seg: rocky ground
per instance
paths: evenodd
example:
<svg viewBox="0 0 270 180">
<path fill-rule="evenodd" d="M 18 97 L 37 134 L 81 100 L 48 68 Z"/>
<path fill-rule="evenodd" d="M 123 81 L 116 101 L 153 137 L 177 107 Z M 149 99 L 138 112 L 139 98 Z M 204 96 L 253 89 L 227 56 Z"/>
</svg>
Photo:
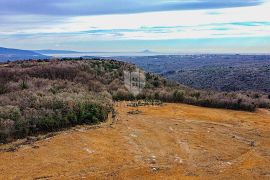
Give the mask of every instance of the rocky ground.
<svg viewBox="0 0 270 180">
<path fill-rule="evenodd" d="M 79 126 L 70 130 L 59 132 L 54 136 L 50 136 L 31 143 L 21 143 L 16 142 L 12 144 L 0 146 L 0 179 L 118 179 L 218 179 L 270 179 L 270 112 L 266 110 L 259 110 L 254 113 L 204 108 L 179 104 L 166 104 L 158 106 L 130 107 L 125 102 L 116 104 L 117 115 L 115 120 L 110 119 L 107 123 L 93 128 L 85 126 Z M 16 144 L 16 148 L 11 148 Z"/>
</svg>

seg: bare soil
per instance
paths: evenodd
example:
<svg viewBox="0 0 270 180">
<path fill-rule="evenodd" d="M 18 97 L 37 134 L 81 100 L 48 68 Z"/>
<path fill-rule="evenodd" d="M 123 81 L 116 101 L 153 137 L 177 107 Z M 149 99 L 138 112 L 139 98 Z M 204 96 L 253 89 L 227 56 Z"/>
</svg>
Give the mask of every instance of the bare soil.
<svg viewBox="0 0 270 180">
<path fill-rule="evenodd" d="M 86 126 L 79 126 L 70 130 L 59 132 L 55 136 L 39 140 L 31 145 L 27 144 L 21 145 L 19 149 L 14 152 L 0 152 L 0 179 L 119 179 L 270 179 L 270 111 L 259 109 L 256 113 L 204 108 L 180 104 L 165 104 L 161 106 L 127 107 L 127 103 L 123 102 L 116 105 L 117 112 L 116 123 L 109 119 L 107 123 L 93 128 Z M 139 112 L 132 115 L 131 111 Z M 9 144 L 4 146 L 13 146 Z"/>
</svg>

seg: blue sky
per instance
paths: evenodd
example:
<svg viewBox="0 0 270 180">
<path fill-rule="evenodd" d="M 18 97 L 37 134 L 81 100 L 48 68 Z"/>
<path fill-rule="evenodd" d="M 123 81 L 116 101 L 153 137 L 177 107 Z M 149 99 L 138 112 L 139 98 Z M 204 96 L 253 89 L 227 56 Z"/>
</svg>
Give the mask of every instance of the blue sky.
<svg viewBox="0 0 270 180">
<path fill-rule="evenodd" d="M 269 14 L 270 4 L 269 0 L 157 0 L 50 0 L 0 0 L 0 46 L 25 49 L 59 49 L 85 51 L 107 51 L 128 52 L 141 51 L 145 49 L 149 49 L 153 51 L 183 53 L 211 52 L 226 53 L 230 52 L 235 53 L 269 53 L 270 49 L 270 16 Z"/>
</svg>

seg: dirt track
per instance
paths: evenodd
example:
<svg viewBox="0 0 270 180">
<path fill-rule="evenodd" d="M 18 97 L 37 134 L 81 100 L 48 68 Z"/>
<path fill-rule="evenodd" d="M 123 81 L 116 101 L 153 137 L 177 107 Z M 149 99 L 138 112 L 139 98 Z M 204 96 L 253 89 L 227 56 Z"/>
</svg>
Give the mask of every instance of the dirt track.
<svg viewBox="0 0 270 180">
<path fill-rule="evenodd" d="M 97 129 L 89 129 L 82 127 L 60 133 L 54 137 L 36 142 L 34 146 L 23 146 L 16 152 L 0 152 L 0 179 L 80 179 L 84 178 L 113 179 L 184 179 L 196 178 L 201 179 L 270 179 L 270 113 L 266 110 L 259 110 L 255 113 L 212 109 L 184 105 L 168 104 L 161 106 L 151 106 L 138 108 L 143 113 L 132 115 L 126 113 L 136 108 L 127 107 L 125 103 L 119 103 L 117 107 L 118 113 L 117 122 L 112 125 L 106 124 Z"/>
</svg>

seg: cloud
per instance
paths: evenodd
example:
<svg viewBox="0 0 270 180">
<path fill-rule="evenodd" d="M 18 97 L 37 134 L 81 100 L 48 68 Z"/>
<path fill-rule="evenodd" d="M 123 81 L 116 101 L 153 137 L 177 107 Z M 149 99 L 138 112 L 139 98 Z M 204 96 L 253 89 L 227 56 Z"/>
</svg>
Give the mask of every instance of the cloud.
<svg viewBox="0 0 270 180">
<path fill-rule="evenodd" d="M 210 9 L 229 8 L 236 7 L 255 6 L 263 3 L 263 0 L 196 0 L 146 0 L 105 0 L 61 0 L 0 0 L 0 14 L 33 14 L 59 16 L 67 16 L 90 15 L 119 14 L 124 14 L 145 12 L 162 11 L 183 10 L 206 9 Z"/>
<path fill-rule="evenodd" d="M 0 0 L 0 46 L 16 47 L 19 48 L 26 46 L 30 49 L 39 47 L 47 49 L 53 47 L 57 44 L 61 47 L 68 49 L 88 49 L 94 48 L 94 42 L 109 49 L 118 48 L 119 52 L 123 46 L 114 46 L 113 42 L 153 42 L 157 41 L 164 42 L 185 39 L 186 42 L 198 41 L 202 39 L 208 40 L 226 38 L 239 38 L 243 37 L 248 38 L 258 39 L 257 45 L 261 45 L 262 37 L 269 37 L 270 31 L 270 19 L 269 14 L 270 4 L 265 1 L 255 0 L 146 0 L 38 0 Z M 137 43 L 126 45 L 130 47 L 142 47 L 144 44 Z M 169 44 L 159 44 L 159 46 L 169 47 Z M 264 46 L 265 50 L 269 45 L 269 43 Z M 93 47 L 87 47 L 92 42 Z M 152 49 L 146 47 L 142 49 Z"/>
<path fill-rule="evenodd" d="M 232 23 L 228 23 L 232 25 L 245 26 L 270 26 L 270 22 L 234 22 Z"/>
<path fill-rule="evenodd" d="M 35 39 L 39 41 L 46 42 L 52 39 L 63 42 L 74 41 L 78 41 L 83 42 L 96 40 L 94 41 L 123 40 L 148 40 L 185 39 L 208 38 L 249 37 L 259 37 L 268 36 L 270 33 L 270 22 L 246 22 L 215 23 L 205 24 L 201 24 L 181 26 L 141 26 L 137 27 L 117 28 L 112 29 L 104 27 L 103 28 L 99 26 L 95 27 L 80 26 L 77 24 L 70 24 L 69 26 L 61 27 L 55 27 L 51 29 L 41 27 L 41 30 L 34 30 L 30 29 L 23 32 L 18 32 L 7 34 L 0 33 L 3 37 L 12 39 L 15 43 L 18 40 L 26 39 L 24 40 Z M 78 29 L 74 30 L 75 25 Z"/>
<path fill-rule="evenodd" d="M 206 14 L 211 15 L 218 15 L 222 14 L 222 13 L 215 11 L 209 11 L 211 12 L 206 12 Z"/>
</svg>

